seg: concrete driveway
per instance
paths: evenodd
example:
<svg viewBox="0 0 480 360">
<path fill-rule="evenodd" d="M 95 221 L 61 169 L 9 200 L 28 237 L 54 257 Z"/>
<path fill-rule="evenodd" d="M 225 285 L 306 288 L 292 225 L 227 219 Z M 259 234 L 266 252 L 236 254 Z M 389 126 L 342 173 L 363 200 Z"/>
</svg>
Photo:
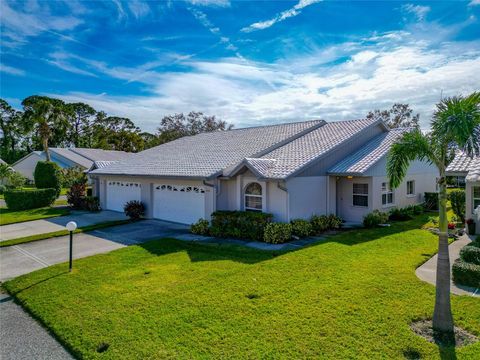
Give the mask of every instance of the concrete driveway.
<svg viewBox="0 0 480 360">
<path fill-rule="evenodd" d="M 75 258 L 80 258 L 111 251 L 129 245 L 140 243 L 157 238 L 166 237 L 189 237 L 189 226 L 156 220 L 143 220 L 138 222 L 101 229 L 87 233 L 75 234 L 73 252 Z M 51 265 L 68 261 L 69 237 L 63 236 L 39 241 L 0 248 L 0 281 L 4 281 Z"/>
<path fill-rule="evenodd" d="M 105 210 L 100 212 L 95 213 L 82 211 L 72 211 L 69 215 L 37 220 L 18 223 L 0 226 L 0 241 L 4 241 L 17 238 L 53 232 L 61 230 L 65 230 L 65 225 L 70 221 L 75 221 L 79 227 L 87 226 L 109 221 L 124 220 L 128 218 L 123 213 Z"/>
</svg>

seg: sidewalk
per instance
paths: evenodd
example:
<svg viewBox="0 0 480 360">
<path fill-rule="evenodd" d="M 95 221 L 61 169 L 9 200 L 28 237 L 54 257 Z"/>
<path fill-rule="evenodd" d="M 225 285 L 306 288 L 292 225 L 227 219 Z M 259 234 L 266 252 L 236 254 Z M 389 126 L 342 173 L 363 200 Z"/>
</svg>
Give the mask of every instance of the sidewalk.
<svg viewBox="0 0 480 360">
<path fill-rule="evenodd" d="M 435 286 L 436 278 L 436 273 L 437 255 L 433 256 L 433 257 L 416 269 L 416 273 L 417 277 L 421 280 L 429 283 Z M 451 268 L 455 260 L 459 258 L 459 252 L 464 246 L 472 241 L 468 235 L 464 235 L 456 241 L 449 245 L 450 264 Z M 455 284 L 451 280 L 451 293 L 458 295 L 468 295 L 478 297 L 480 297 L 480 289 L 473 288 L 464 286 L 460 286 Z"/>
</svg>

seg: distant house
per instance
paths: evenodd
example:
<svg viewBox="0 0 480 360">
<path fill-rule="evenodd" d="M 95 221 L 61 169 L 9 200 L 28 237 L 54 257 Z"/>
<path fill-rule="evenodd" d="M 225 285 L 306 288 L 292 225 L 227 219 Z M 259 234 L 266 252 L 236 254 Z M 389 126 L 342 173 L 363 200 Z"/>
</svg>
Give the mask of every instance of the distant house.
<svg viewBox="0 0 480 360">
<path fill-rule="evenodd" d="M 480 212 L 480 156 L 470 158 L 463 151 L 458 151 L 454 159 L 446 169 L 447 176 L 460 176 L 465 178 L 466 204 L 466 219 L 471 218 L 475 220 L 477 225 L 476 228 L 477 233 L 480 234 L 480 220 L 479 215 L 474 212 L 477 208 Z"/>
<path fill-rule="evenodd" d="M 405 180 L 398 189 L 390 189 L 386 174 L 386 156 L 392 144 L 409 129 L 389 130 L 383 122 L 366 119 L 328 123 L 322 120 L 265 126 L 207 133 L 186 137 L 140 152 L 133 158 L 107 163 L 98 164 L 88 173 L 94 182 L 94 194 L 99 196 L 102 208 L 121 212 L 124 204 L 130 200 L 140 200 L 146 205 L 147 217 L 189 224 L 201 218 L 209 219 L 212 212 L 218 210 L 234 210 L 257 211 L 272 213 L 276 221 L 289 221 L 296 218 L 308 218 L 315 214 L 336 214 L 349 222 L 360 222 L 366 214 L 376 209 L 387 211 L 393 207 L 401 207 L 422 202 L 424 192 L 435 191 L 438 170 L 426 162 L 415 161 L 410 167 Z"/>
<path fill-rule="evenodd" d="M 134 154 L 121 151 L 104 150 L 100 149 L 74 148 L 49 148 L 50 156 L 52 161 L 57 163 L 62 168 L 79 167 L 83 169 L 88 170 L 95 161 L 116 161 L 127 158 Z M 34 151 L 13 164 L 12 167 L 14 170 L 19 172 L 33 182 L 33 175 L 37 162 L 46 160 L 46 154 L 42 151 Z"/>
</svg>

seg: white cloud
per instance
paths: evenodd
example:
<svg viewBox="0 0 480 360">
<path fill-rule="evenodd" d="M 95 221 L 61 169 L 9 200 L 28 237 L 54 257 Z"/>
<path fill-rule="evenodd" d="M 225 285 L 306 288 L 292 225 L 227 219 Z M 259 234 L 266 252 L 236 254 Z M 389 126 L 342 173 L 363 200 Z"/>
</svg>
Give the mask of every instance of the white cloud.
<svg viewBox="0 0 480 360">
<path fill-rule="evenodd" d="M 3 64 L 0 64 L 0 72 L 3 72 L 12 75 L 20 76 L 24 76 L 26 74 L 25 71 L 20 69 Z"/>
<path fill-rule="evenodd" d="M 131 0 L 128 2 L 128 6 L 130 11 L 134 16 L 137 19 L 145 16 L 149 14 L 151 10 L 147 2 L 142 1 L 138 0 Z"/>
<path fill-rule="evenodd" d="M 480 5 L 480 0 L 471 0 L 469 4 L 469 6 L 475 6 Z"/>
<path fill-rule="evenodd" d="M 411 4 L 407 4 L 402 6 L 402 10 L 408 13 L 414 14 L 418 21 L 424 21 L 428 12 L 432 9 L 428 6 L 415 5 Z"/>
<path fill-rule="evenodd" d="M 300 0 L 295 6 L 278 14 L 271 19 L 264 21 L 257 22 L 250 25 L 241 29 L 242 32 L 250 32 L 258 30 L 262 30 L 270 27 L 277 23 L 300 14 L 302 9 L 315 3 L 321 2 L 323 0 Z"/>
<path fill-rule="evenodd" d="M 208 7 L 229 7 L 230 5 L 230 1 L 228 0 L 183 0 L 186 2 L 192 5 Z"/>
</svg>

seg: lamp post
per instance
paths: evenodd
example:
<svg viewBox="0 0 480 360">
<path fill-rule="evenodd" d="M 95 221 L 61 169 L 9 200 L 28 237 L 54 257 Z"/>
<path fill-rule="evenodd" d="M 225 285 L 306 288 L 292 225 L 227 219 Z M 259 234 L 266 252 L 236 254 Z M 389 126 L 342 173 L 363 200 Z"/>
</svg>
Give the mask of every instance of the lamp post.
<svg viewBox="0 0 480 360">
<path fill-rule="evenodd" d="M 72 221 L 71 221 L 66 224 L 66 229 L 70 232 L 69 249 L 69 272 L 73 271 L 72 270 L 73 252 L 73 231 L 75 231 L 77 227 L 77 226 L 76 222 Z"/>
</svg>

